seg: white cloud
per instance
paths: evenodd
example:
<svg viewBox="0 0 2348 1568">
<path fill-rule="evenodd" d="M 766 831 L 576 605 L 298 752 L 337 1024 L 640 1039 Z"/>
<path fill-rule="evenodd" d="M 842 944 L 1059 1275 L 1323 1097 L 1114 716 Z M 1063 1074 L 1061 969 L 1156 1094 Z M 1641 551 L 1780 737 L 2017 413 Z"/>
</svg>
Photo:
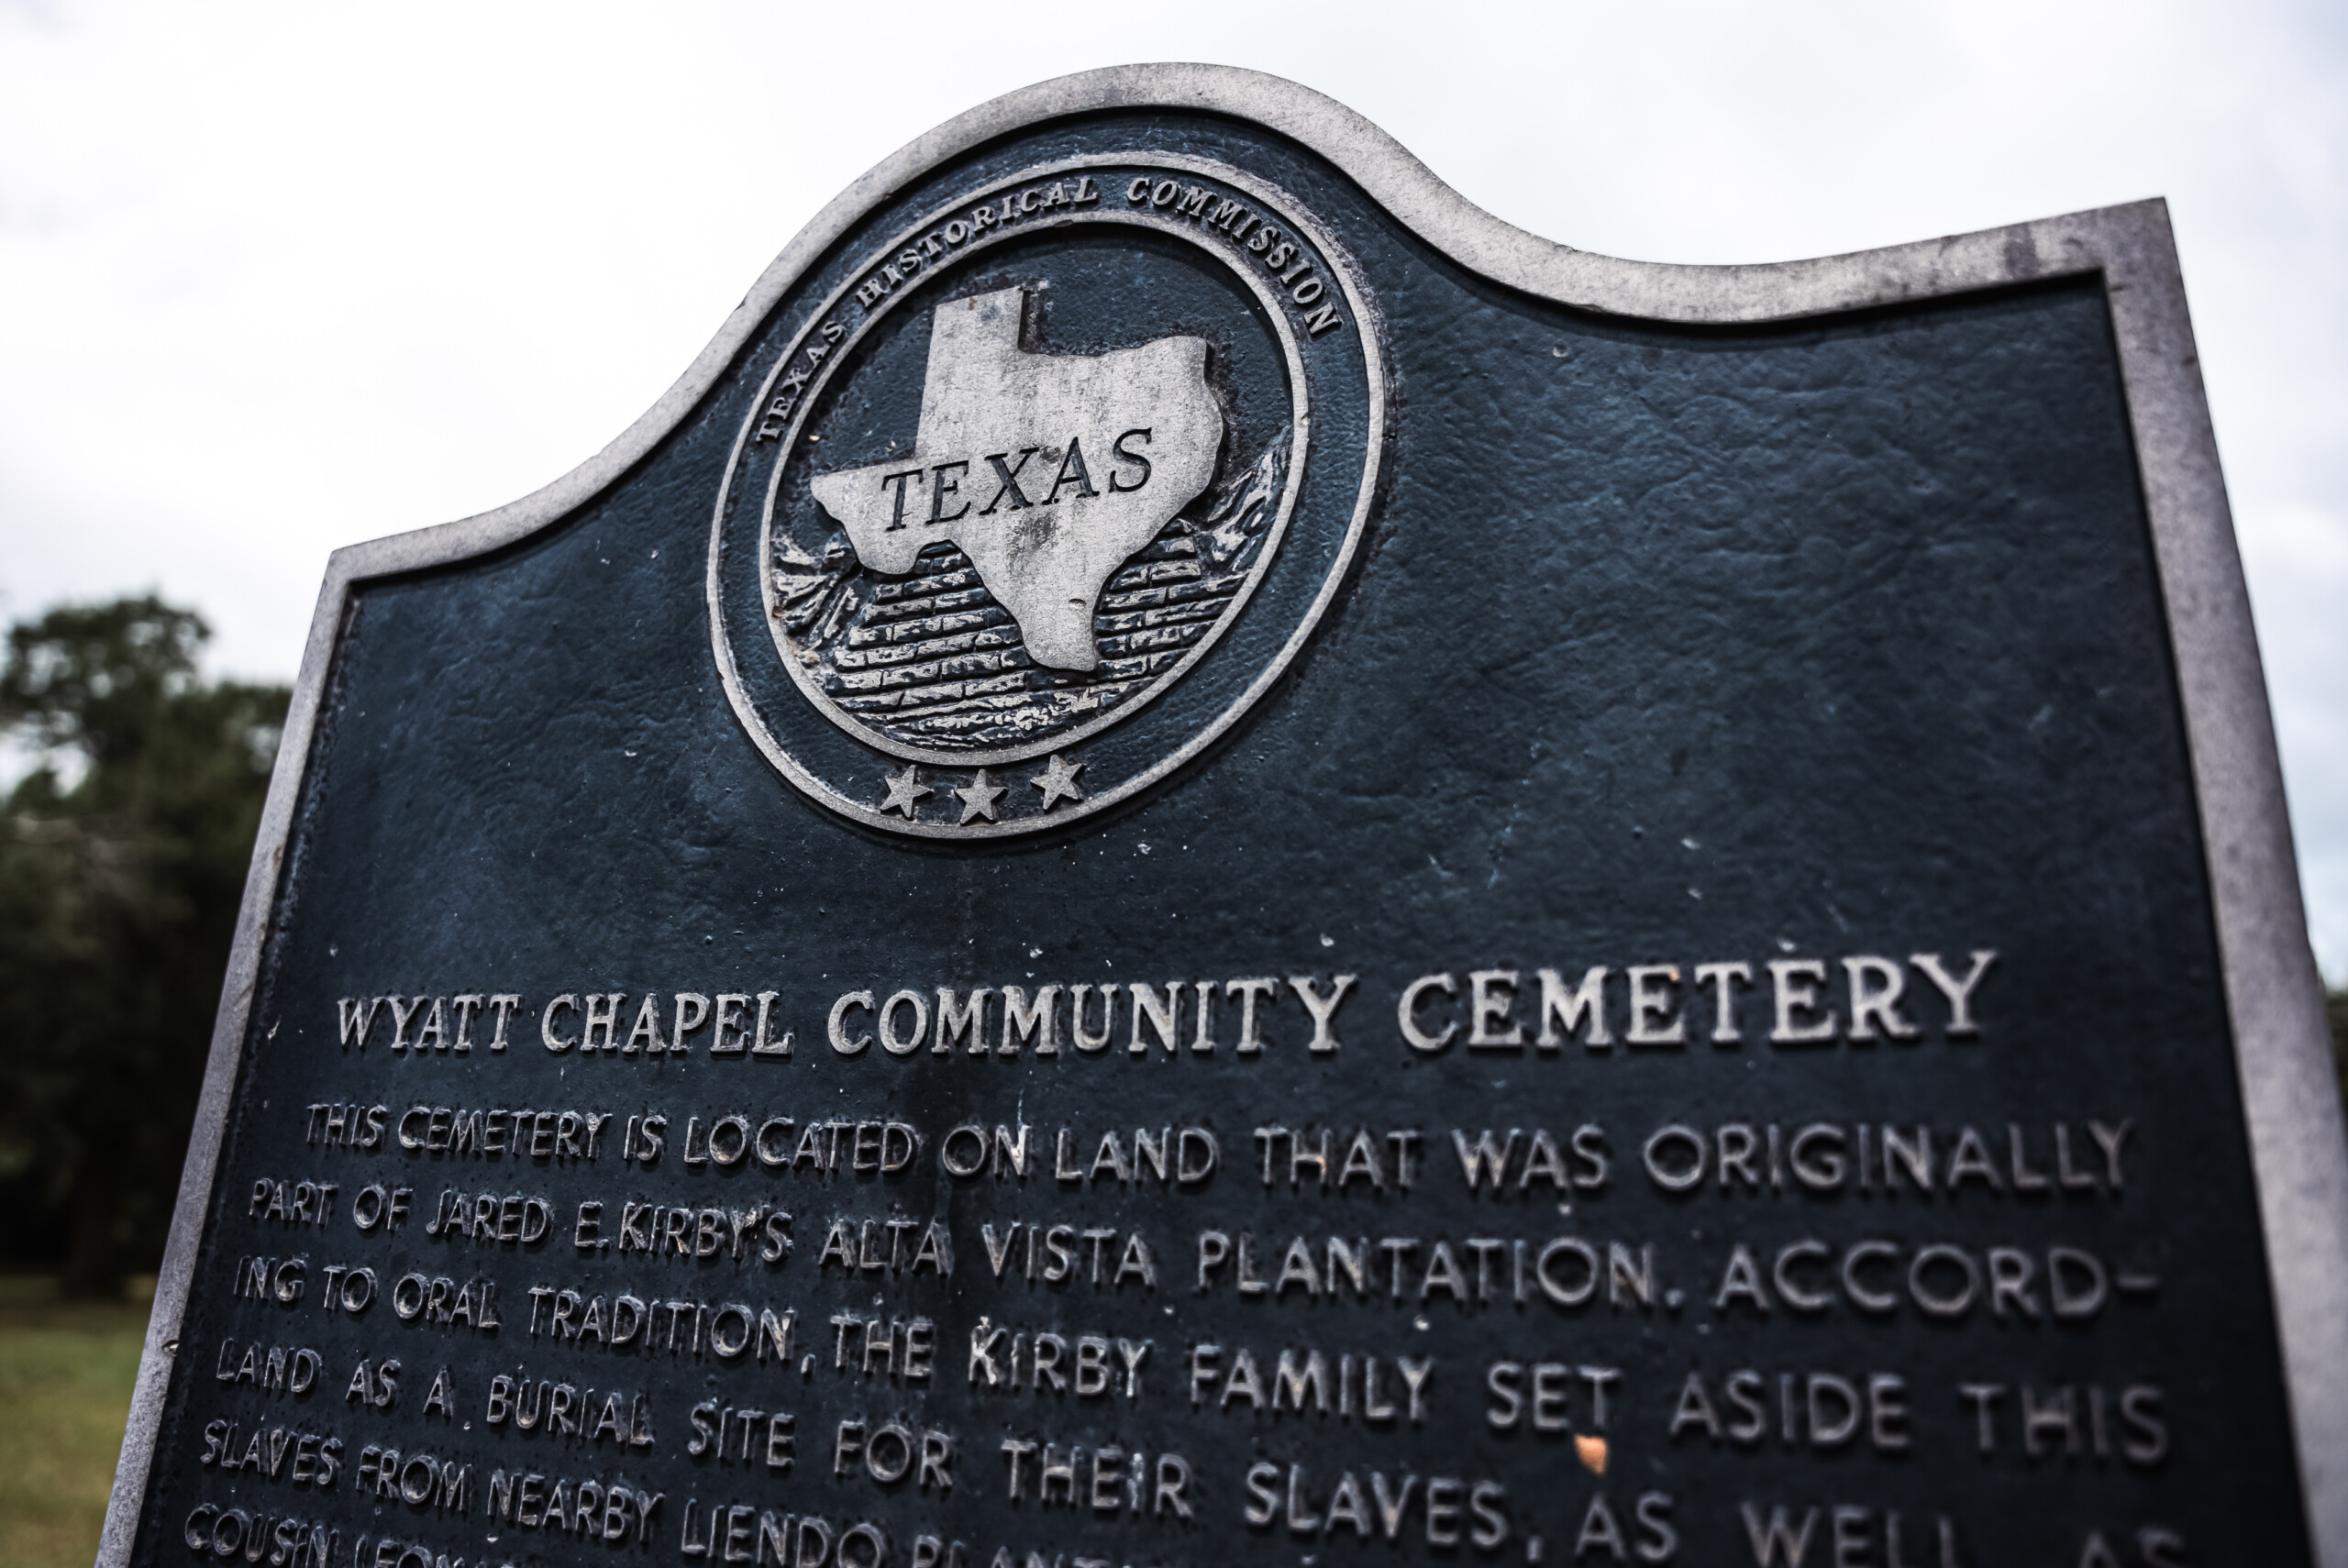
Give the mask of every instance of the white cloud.
<svg viewBox="0 0 2348 1568">
<path fill-rule="evenodd" d="M 1953 0 L 1939 4 L 1380 5 L 1193 0 L 1179 8 L 1088 5 L 330 6 L 124 3 L 0 6 L 0 613 L 156 583 L 203 606 L 220 626 L 219 662 L 238 672 L 290 674 L 329 547 L 511 501 L 571 468 L 649 406 L 798 225 L 892 148 L 959 109 L 1047 75 L 1132 59 L 1204 59 L 1273 71 L 1329 93 L 1379 122 L 1474 200 L 1520 226 L 1591 250 L 1685 261 L 1770 259 L 1862 248 L 2157 194 L 2171 198 L 2265 641 L 2314 918 L 2328 966 L 2348 975 L 2348 685 L 2339 634 L 2348 523 L 2348 326 L 2338 259 L 2348 250 L 2348 19 L 2322 6 Z"/>
<path fill-rule="evenodd" d="M 2246 563 L 2260 591 L 2261 644 L 2277 728 L 2283 738 L 2285 769 L 2314 944 L 2336 983 L 2348 978 L 2348 722 L 2343 722 L 2343 673 L 2348 670 L 2348 507 L 2287 504 L 2243 524 Z"/>
</svg>

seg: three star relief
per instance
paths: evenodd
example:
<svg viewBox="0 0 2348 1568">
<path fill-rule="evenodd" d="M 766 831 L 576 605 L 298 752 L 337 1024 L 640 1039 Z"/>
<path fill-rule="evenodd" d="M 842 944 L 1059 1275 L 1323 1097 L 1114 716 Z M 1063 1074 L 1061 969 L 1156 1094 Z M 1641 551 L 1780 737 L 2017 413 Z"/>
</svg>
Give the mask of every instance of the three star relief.
<svg viewBox="0 0 2348 1568">
<path fill-rule="evenodd" d="M 1056 754 L 1048 758 L 1046 772 L 1030 776 L 1029 784 L 1043 793 L 1040 810 L 1047 812 L 1061 799 L 1081 801 L 1085 795 L 1074 780 L 1086 765 L 1080 761 L 1071 765 L 1063 755 Z M 965 826 L 976 820 L 1000 821 L 996 802 L 1008 791 L 1007 787 L 991 784 L 987 769 L 980 767 L 970 785 L 947 791 L 963 802 L 959 823 Z M 909 762 L 902 773 L 882 776 L 888 791 L 880 811 L 884 816 L 893 810 L 912 822 L 918 801 L 936 793 L 932 787 L 918 782 L 918 765 Z"/>
<path fill-rule="evenodd" d="M 1020 346 L 1028 291 L 1016 287 L 938 304 L 934 315 L 918 431 L 912 453 L 900 459 L 815 476 L 810 487 L 825 511 L 842 525 L 861 564 L 884 576 L 908 573 L 924 547 L 947 540 L 964 551 L 985 588 L 1014 620 L 1030 659 L 1052 668 L 1091 673 L 1102 663 L 1093 631 L 1096 606 L 1108 578 L 1158 535 L 1212 480 L 1224 432 L 1223 415 L 1206 383 L 1206 339 L 1180 335 L 1091 356 L 1035 353 Z"/>
</svg>

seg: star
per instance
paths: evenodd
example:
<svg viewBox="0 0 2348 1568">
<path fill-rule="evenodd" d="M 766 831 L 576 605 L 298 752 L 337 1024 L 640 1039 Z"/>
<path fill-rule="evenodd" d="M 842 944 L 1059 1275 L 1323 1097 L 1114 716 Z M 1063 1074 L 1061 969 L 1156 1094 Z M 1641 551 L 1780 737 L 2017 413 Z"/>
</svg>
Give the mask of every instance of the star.
<svg viewBox="0 0 2348 1568">
<path fill-rule="evenodd" d="M 888 795 L 880 808 L 882 815 L 892 810 L 899 811 L 908 820 L 913 819 L 914 802 L 921 798 L 934 794 L 934 790 L 916 782 L 916 765 L 909 764 L 902 775 L 883 776 L 888 787 Z"/>
<path fill-rule="evenodd" d="M 1081 762 L 1069 766 L 1063 756 L 1055 755 L 1049 758 L 1047 772 L 1030 777 L 1030 783 L 1044 793 L 1041 810 L 1047 811 L 1061 798 L 1081 801 L 1085 797 L 1075 782 L 1075 777 L 1087 765 Z"/>
<path fill-rule="evenodd" d="M 982 817 L 991 822 L 999 820 L 995 801 L 1007 791 L 1005 787 L 991 785 L 985 768 L 980 768 L 970 787 L 949 791 L 964 803 L 959 823 L 966 825 L 975 819 Z"/>
</svg>

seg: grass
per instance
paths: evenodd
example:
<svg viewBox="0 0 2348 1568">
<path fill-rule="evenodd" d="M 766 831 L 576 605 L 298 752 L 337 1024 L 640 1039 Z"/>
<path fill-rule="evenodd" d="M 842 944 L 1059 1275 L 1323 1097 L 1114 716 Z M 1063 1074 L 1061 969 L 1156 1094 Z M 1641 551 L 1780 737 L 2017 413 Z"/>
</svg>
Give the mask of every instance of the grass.
<svg viewBox="0 0 2348 1568">
<path fill-rule="evenodd" d="M 94 1557 L 127 1418 L 148 1317 L 147 1300 L 104 1303 L 61 1303 L 50 1278 L 0 1276 L 0 1562 L 14 1568 L 85 1568 Z"/>
</svg>

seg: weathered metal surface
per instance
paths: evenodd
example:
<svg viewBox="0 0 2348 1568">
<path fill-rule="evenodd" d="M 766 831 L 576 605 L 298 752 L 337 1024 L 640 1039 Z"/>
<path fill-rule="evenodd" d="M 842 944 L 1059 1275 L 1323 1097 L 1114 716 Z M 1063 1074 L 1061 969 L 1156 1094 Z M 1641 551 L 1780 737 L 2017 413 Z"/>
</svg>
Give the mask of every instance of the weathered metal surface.
<svg viewBox="0 0 2348 1568">
<path fill-rule="evenodd" d="M 2342 1163 L 2255 659 L 2163 217 L 2153 205 L 1778 270 L 1645 268 L 1549 247 L 1471 211 L 1358 119 L 1286 83 L 1187 66 L 1091 74 L 991 105 L 910 146 L 794 241 L 686 381 L 604 458 L 513 509 L 337 557 L 279 768 L 103 1558 L 120 1562 L 327 1550 L 335 1563 L 790 1561 L 849 1568 L 1204 1562 L 1234 1554 L 1524 1562 L 2133 1563 L 2340 1561 Z"/>
</svg>

